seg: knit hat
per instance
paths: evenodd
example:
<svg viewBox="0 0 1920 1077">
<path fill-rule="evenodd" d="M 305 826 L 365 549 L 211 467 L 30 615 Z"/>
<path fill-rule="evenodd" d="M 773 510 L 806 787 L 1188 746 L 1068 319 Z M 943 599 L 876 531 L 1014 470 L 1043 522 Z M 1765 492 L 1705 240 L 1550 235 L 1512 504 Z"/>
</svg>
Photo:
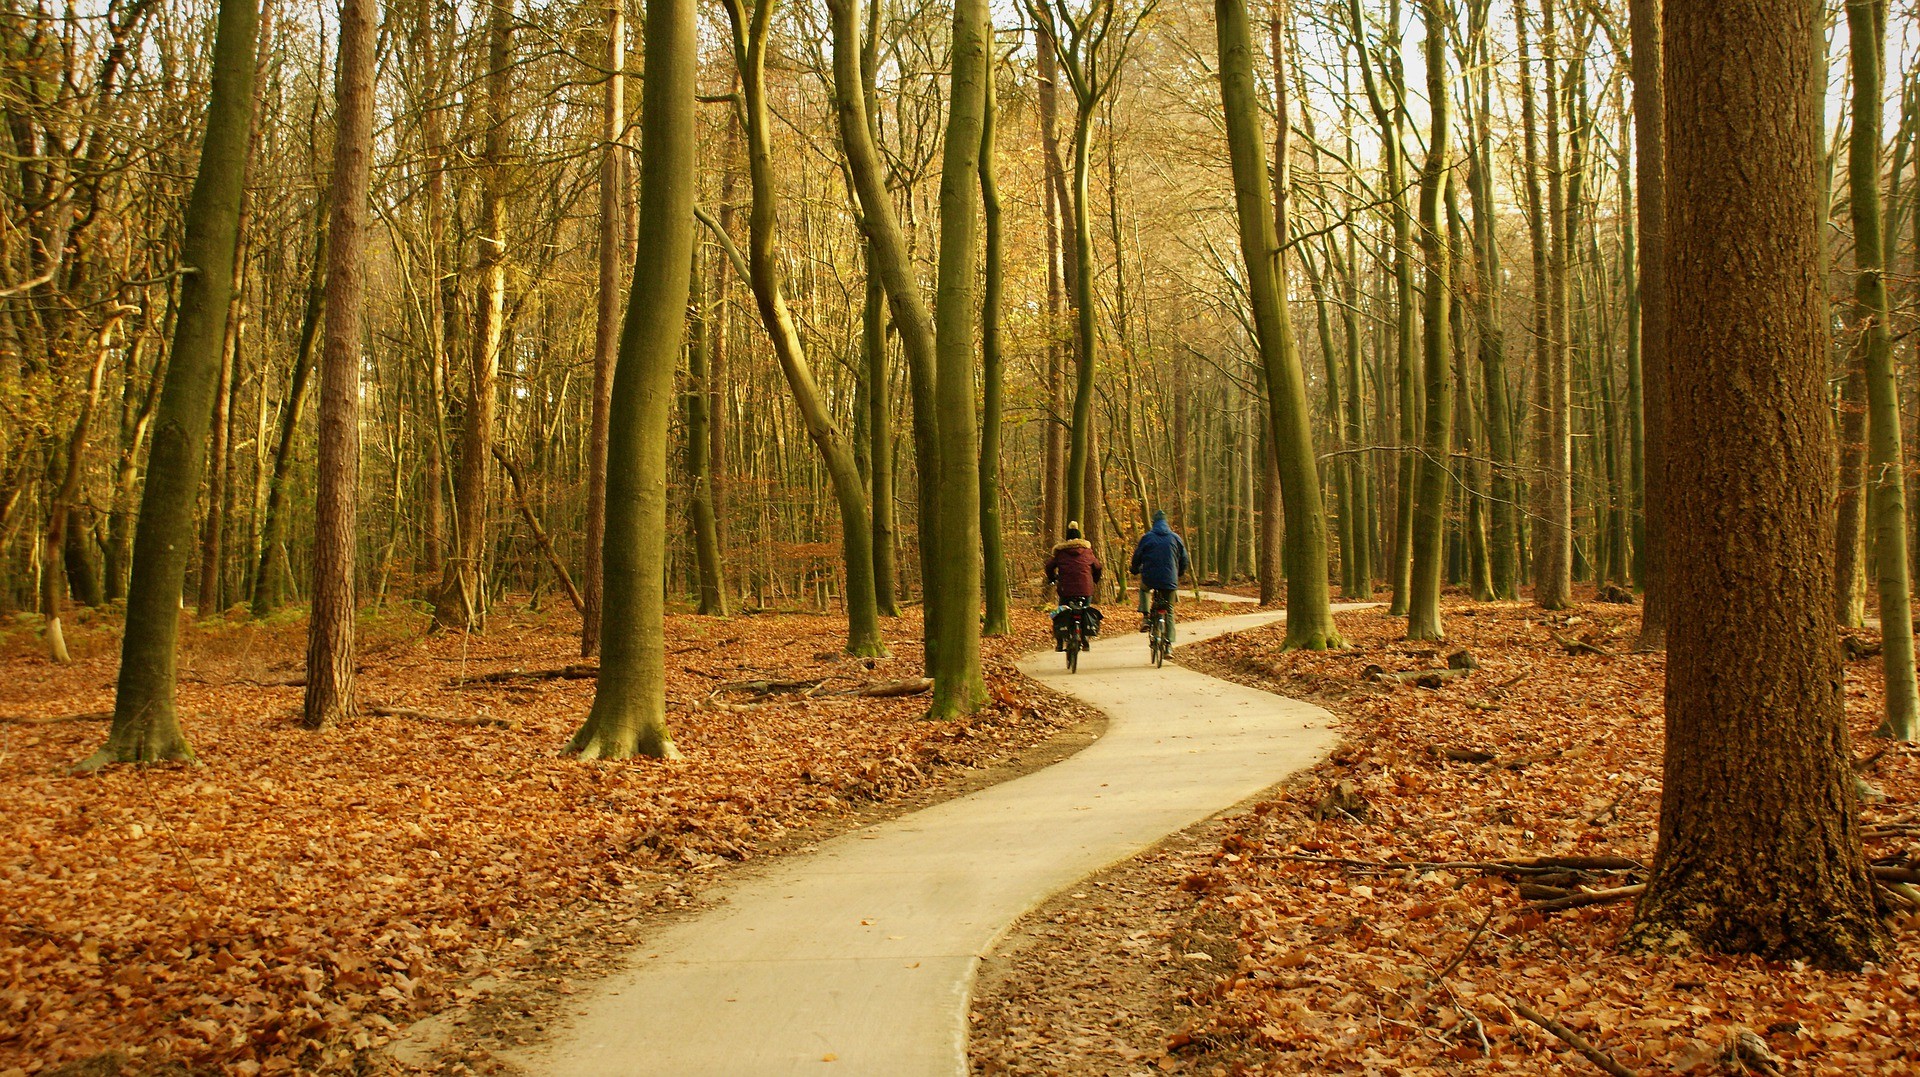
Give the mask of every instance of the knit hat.
<svg viewBox="0 0 1920 1077">
<path fill-rule="evenodd" d="M 1077 539 L 1081 538 L 1081 531 L 1077 520 L 1068 523 L 1065 533 L 1065 537 L 1069 540 Z"/>
</svg>

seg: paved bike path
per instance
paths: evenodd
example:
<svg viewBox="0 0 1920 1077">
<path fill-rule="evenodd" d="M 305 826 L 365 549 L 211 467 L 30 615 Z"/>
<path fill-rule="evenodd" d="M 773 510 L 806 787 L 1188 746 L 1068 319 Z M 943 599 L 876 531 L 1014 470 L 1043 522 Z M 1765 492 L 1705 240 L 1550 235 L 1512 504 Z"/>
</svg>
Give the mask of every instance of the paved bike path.
<svg viewBox="0 0 1920 1077">
<path fill-rule="evenodd" d="M 1060 655 L 1045 651 L 1021 662 L 1023 673 L 1105 710 L 1112 720 L 1104 737 L 1060 763 L 979 792 L 838 837 L 737 884 L 722 904 L 644 944 L 630 967 L 603 980 L 553 1041 L 518 1059 L 532 1073 L 562 1075 L 772 1075 L 824 1073 L 888 1077 L 954 1077 L 967 1073 L 968 1000 L 980 956 L 1024 912 L 1071 884 L 1274 784 L 1324 756 L 1335 742 L 1331 716 L 1317 707 L 1219 680 L 1172 664 L 1156 670 L 1147 665 L 1146 636 L 1116 630 L 1081 657 L 1078 675 L 1067 675 Z M 1182 644 L 1280 620 L 1285 613 L 1268 611 L 1182 624 Z M 1133 627 L 1131 618 L 1118 613 L 1113 628 Z"/>
</svg>

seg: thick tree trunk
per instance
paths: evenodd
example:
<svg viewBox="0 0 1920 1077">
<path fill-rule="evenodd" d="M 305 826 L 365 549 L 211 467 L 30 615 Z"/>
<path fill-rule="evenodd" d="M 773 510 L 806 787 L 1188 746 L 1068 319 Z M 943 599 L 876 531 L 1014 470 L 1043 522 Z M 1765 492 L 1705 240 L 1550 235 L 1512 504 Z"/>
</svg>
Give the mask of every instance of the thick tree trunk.
<svg viewBox="0 0 1920 1077">
<path fill-rule="evenodd" d="M 1826 413 L 1827 311 L 1815 229 L 1814 68 L 1806 44 L 1813 7 L 1796 0 L 1747 0 L 1734 6 L 1669 5 L 1664 15 L 1669 197 L 1666 235 L 1681 257 L 1669 266 L 1670 354 L 1689 357 L 1671 367 L 1667 468 L 1671 489 L 1690 492 L 1667 506 L 1670 595 L 1665 762 L 1656 863 L 1629 938 L 1647 947 L 1696 946 L 1855 969 L 1885 950 L 1858 831 L 1831 592 L 1833 507 L 1832 438 Z"/>
<path fill-rule="evenodd" d="M 303 723 L 309 730 L 330 727 L 354 715 L 355 600 L 355 552 L 360 446 L 358 408 L 365 281 L 365 248 L 369 222 L 376 23 L 375 0 L 343 0 L 340 10 L 340 48 L 325 297 L 325 338 L 321 354 L 315 532 Z"/>
<path fill-rule="evenodd" d="M 1891 309 L 1886 283 L 1880 181 L 1885 0 L 1849 0 L 1847 7 L 1853 87 L 1849 161 L 1850 206 L 1855 236 L 1855 303 L 1865 326 L 1864 362 L 1867 393 L 1869 506 L 1883 642 L 1882 656 L 1886 690 L 1882 734 L 1912 741 L 1920 714 L 1920 686 L 1916 686 L 1898 379 L 1889 324 Z"/>
<path fill-rule="evenodd" d="M 1420 224 L 1425 273 L 1423 304 L 1424 327 L 1425 423 L 1415 514 L 1412 588 L 1409 606 L 1408 639 L 1443 640 L 1444 632 L 1439 606 L 1445 553 L 1446 496 L 1449 482 L 1453 410 L 1450 246 L 1441 218 L 1451 133 L 1450 89 L 1446 76 L 1445 16 L 1439 0 L 1421 0 L 1426 37 L 1423 51 L 1431 120 L 1427 159 L 1420 176 Z"/>
<path fill-rule="evenodd" d="M 607 478 L 607 439 L 613 377 L 619 350 L 621 259 L 625 244 L 627 152 L 623 140 L 625 129 L 625 0 L 612 0 L 605 6 L 607 73 L 602 106 L 603 144 L 599 173 L 598 278 L 591 413 L 587 444 L 588 481 L 582 576 L 582 604 L 581 655 L 588 658 L 598 652 L 601 631 L 602 587 L 601 553 L 604 543 Z M 705 581 L 703 573 L 702 612 L 707 612 Z M 696 303 L 705 299 L 696 292 Z"/>
<path fill-rule="evenodd" d="M 174 695 L 180 604 L 193 521 L 193 508 L 206 460 L 205 446 L 230 297 L 254 93 L 254 47 L 259 13 L 252 0 L 222 0 L 218 16 L 206 131 L 193 190 L 186 212 L 181 265 L 192 271 L 183 284 L 166 379 L 158 409 L 136 533 L 113 721 L 106 744 L 79 766 L 88 771 L 111 763 L 193 759 L 193 754 L 179 724 Z"/>
<path fill-rule="evenodd" d="M 490 0 L 487 28 L 487 68 L 482 113 L 485 130 L 480 163 L 481 213 L 475 303 L 476 322 L 471 333 L 466 409 L 462 424 L 458 469 L 456 474 L 453 553 L 447 562 L 433 614 L 435 627 L 478 631 L 484 624 L 486 601 L 485 563 L 488 510 L 488 479 L 496 405 L 496 385 L 505 326 L 507 157 L 510 122 L 511 37 L 514 26 L 513 0 Z"/>
<path fill-rule="evenodd" d="M 977 164 L 985 233 L 985 259 L 981 299 L 981 353 L 983 397 L 980 421 L 978 479 L 980 545 L 983 564 L 981 581 L 985 609 L 982 635 L 1003 636 L 1011 632 L 1007 570 L 1003 536 L 1000 487 L 1001 465 L 1001 426 L 1003 419 L 1003 362 L 1001 352 L 1001 312 L 1003 285 L 1002 211 L 995 168 L 995 136 L 998 106 L 992 49 L 984 45 L 988 54 L 979 75 L 985 81 L 985 99 L 981 119 L 981 142 Z"/>
<path fill-rule="evenodd" d="M 1329 593 L 1326 525 L 1303 374 L 1285 301 L 1284 264 L 1276 230 L 1260 123 L 1261 110 L 1254 77 L 1253 44 L 1245 0 L 1215 0 L 1224 113 L 1232 161 L 1240 237 L 1269 403 L 1269 425 L 1280 467 L 1285 512 L 1288 625 L 1287 648 L 1320 649 L 1345 645 L 1333 622 Z M 1283 109 L 1277 123 L 1285 127 L 1288 113 Z"/>
<path fill-rule="evenodd" d="M 692 266 L 696 151 L 697 4 L 692 0 L 647 0 L 645 9 L 637 255 L 614 377 L 609 425 L 607 518 L 603 554 L 603 622 L 614 629 L 603 636 L 594 705 L 566 749 L 584 759 L 613 759 L 641 755 L 679 757 L 666 723 L 664 612 L 667 451 L 673 380 L 684 332 Z"/>
</svg>

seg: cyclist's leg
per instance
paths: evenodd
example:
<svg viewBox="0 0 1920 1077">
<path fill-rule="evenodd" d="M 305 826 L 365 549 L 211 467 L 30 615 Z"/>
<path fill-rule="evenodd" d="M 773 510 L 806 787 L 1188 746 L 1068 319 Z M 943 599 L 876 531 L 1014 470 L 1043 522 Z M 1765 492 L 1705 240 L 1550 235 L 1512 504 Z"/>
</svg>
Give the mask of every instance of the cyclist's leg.
<svg viewBox="0 0 1920 1077">
<path fill-rule="evenodd" d="M 1175 625 L 1174 606 L 1177 592 L 1170 590 L 1163 590 L 1155 592 L 1155 605 L 1164 608 L 1165 613 L 1166 639 L 1168 646 L 1172 646 L 1175 638 Z"/>
</svg>

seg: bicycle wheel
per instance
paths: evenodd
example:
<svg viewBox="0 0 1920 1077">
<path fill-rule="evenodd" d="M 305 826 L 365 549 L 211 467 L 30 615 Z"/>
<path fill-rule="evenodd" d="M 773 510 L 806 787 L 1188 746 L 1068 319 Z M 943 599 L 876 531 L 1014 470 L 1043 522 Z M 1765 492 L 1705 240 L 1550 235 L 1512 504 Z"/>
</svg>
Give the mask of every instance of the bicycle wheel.
<svg viewBox="0 0 1920 1077">
<path fill-rule="evenodd" d="M 1161 626 L 1156 621 L 1151 639 L 1151 652 L 1152 662 L 1155 668 L 1160 668 L 1166 655 L 1166 646 L 1161 633 Z"/>
<path fill-rule="evenodd" d="M 1068 631 L 1066 643 L 1066 663 L 1069 673 L 1076 673 L 1078 658 L 1082 643 L 1080 630 L 1077 625 L 1072 629 Z"/>
</svg>

